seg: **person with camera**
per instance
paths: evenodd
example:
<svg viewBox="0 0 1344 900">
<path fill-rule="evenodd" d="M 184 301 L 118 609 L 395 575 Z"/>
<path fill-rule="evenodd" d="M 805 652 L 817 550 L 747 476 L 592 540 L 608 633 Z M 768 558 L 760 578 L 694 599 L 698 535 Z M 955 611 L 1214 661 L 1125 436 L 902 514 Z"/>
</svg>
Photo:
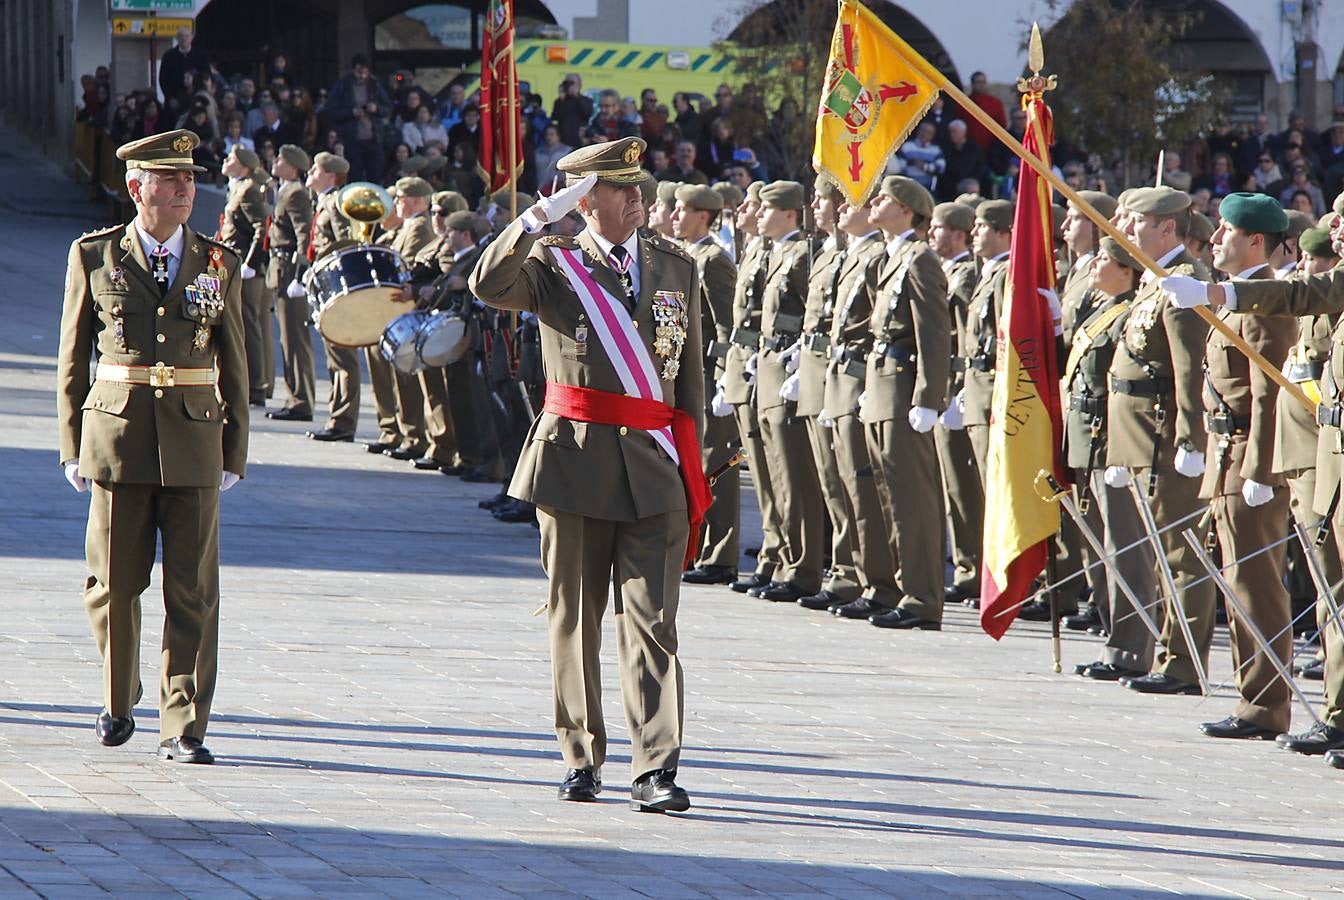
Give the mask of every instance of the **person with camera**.
<svg viewBox="0 0 1344 900">
<path fill-rule="evenodd" d="M 346 157 L 351 163 L 349 181 L 381 181 L 384 165 L 382 136 L 394 106 L 383 85 L 371 76 L 368 58 L 357 53 L 351 60 L 351 70 L 334 85 L 328 97 L 325 113 L 345 145 Z"/>
<path fill-rule="evenodd" d="M 571 147 L 577 147 L 582 144 L 580 130 L 590 122 L 594 113 L 594 105 L 592 99 L 582 93 L 582 78 L 577 74 L 571 73 L 561 81 L 559 97 L 553 102 L 551 117 L 558 127 L 561 141 Z"/>
</svg>

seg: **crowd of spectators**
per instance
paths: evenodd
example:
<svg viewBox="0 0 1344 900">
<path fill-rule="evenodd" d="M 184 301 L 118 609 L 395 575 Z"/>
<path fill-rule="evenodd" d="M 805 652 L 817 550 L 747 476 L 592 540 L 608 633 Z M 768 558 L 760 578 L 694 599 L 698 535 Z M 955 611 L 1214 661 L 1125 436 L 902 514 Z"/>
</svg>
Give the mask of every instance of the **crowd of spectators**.
<svg viewBox="0 0 1344 900">
<path fill-rule="evenodd" d="M 478 174 L 481 121 L 478 96 L 455 82 L 436 94 L 418 85 L 413 72 L 399 71 L 385 83 L 372 75 L 367 58 L 355 56 L 348 71 L 328 88 L 305 83 L 283 54 L 273 57 L 262 80 L 244 75 L 224 76 L 185 29 L 161 59 L 158 94 L 148 89 L 112 94 L 106 66 L 83 78 L 81 119 L 104 128 L 117 143 L 177 128 L 192 129 L 201 139 L 197 162 L 215 171 L 235 143 L 256 151 L 269 168 L 280 146 L 292 142 L 312 154 L 325 149 L 351 162 L 350 179 L 389 183 L 411 173 L 477 201 L 486 189 Z M 638 134 L 648 143 L 647 165 L 657 179 L 701 183 L 788 179 L 810 182 L 810 156 L 803 151 L 813 127 L 792 98 L 769 111 L 756 85 L 719 85 L 713 97 L 676 92 L 667 103 L 649 88 L 637 98 L 604 88 L 586 91 L 579 74 L 567 74 L 550 104 L 523 83 L 521 126 L 523 153 L 519 190 L 547 195 L 557 182 L 556 162 L 576 147 Z M 1163 154 L 1163 182 L 1191 192 L 1198 208 L 1216 218 L 1222 196 L 1244 190 L 1267 193 L 1288 207 L 1319 218 L 1344 187 L 1344 111 L 1341 107 L 1332 126 L 1317 134 L 1299 113 L 1289 114 L 1286 129 L 1274 131 L 1266 114 L 1238 127 L 1227 121 Z M 1016 157 L 970 115 L 939 96 L 917 128 L 892 157 L 888 170 L 915 178 L 943 201 L 968 193 L 1012 199 L 1020 166 Z M 1061 176 L 1073 186 L 1116 194 L 1128 184 L 1115 163 L 1079 150 L 1059 135 L 1051 154 Z M 1025 115 L 989 92 L 984 73 L 973 73 L 968 98 L 1020 139 L 1025 131 Z"/>
</svg>

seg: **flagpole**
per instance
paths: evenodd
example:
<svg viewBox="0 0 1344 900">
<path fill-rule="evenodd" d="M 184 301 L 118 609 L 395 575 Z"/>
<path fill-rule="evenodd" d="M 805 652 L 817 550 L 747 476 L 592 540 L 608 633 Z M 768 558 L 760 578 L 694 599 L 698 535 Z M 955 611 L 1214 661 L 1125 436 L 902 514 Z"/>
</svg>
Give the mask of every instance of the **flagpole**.
<svg viewBox="0 0 1344 900">
<path fill-rule="evenodd" d="M 510 4 L 509 15 L 509 38 L 507 80 L 508 132 L 509 188 L 511 219 L 516 219 L 518 215 L 516 185 L 517 187 L 517 172 L 518 112 L 516 78 L 516 32 L 512 4 Z"/>
<path fill-rule="evenodd" d="M 1119 243 L 1139 263 L 1159 277 L 1166 277 L 1169 273 L 1151 257 L 1133 244 L 1129 238 L 1034 155 L 936 68 L 910 47 L 903 39 L 891 32 L 891 36 L 902 50 L 905 61 L 934 83 L 1008 148 L 1103 231 Z M 1316 406 L 1297 385 L 1288 380 L 1283 373 L 1206 306 L 1198 306 L 1192 310 L 1235 346 L 1283 390 L 1314 414 Z"/>
</svg>

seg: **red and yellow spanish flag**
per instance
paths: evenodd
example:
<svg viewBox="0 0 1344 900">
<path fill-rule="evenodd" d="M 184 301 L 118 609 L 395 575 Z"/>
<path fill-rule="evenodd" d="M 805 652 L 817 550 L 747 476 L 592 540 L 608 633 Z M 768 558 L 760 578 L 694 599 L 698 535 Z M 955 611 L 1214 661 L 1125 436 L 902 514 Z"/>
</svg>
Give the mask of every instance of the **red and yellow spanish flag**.
<svg viewBox="0 0 1344 900">
<path fill-rule="evenodd" d="M 832 180 L 852 205 L 864 204 L 879 183 L 889 159 L 916 126 L 939 94 L 935 82 L 925 75 L 929 65 L 858 0 L 841 0 L 818 110 L 813 162 L 816 172 Z"/>
<path fill-rule="evenodd" d="M 1022 165 L 1016 203 L 1005 304 L 998 325 L 996 372 L 991 411 L 990 440 L 987 467 L 981 594 L 981 626 L 991 636 L 998 640 L 1016 617 L 1017 608 L 1046 564 L 1050 538 L 1059 530 L 1059 511 L 1055 503 L 1041 498 L 1034 487 L 1037 474 L 1044 468 L 1065 482 L 1059 463 L 1062 432 L 1055 325 L 1047 297 L 1055 289 L 1050 187 L 1030 166 Z M 1054 137 L 1051 112 L 1039 95 L 1028 95 L 1022 100 L 1028 123 L 1022 144 L 1049 167 L 1049 147 Z"/>
<path fill-rule="evenodd" d="M 522 170 L 522 144 L 514 53 L 514 27 L 513 0 L 491 0 L 485 19 L 485 31 L 482 42 L 483 52 L 480 83 L 480 140 L 478 162 L 483 177 L 492 193 L 508 186 L 512 169 Z M 513 144 L 512 156 L 508 150 Z"/>
</svg>

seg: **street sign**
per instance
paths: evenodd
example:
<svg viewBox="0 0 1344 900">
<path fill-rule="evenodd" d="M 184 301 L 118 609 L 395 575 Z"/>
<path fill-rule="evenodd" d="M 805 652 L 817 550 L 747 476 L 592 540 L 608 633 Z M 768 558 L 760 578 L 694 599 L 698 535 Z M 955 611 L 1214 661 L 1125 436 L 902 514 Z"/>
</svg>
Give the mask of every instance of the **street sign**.
<svg viewBox="0 0 1344 900">
<path fill-rule="evenodd" d="M 129 38 L 173 38 L 180 28 L 192 29 L 192 20 L 187 18 L 174 18 L 114 16 L 111 22 L 111 29 L 114 37 Z"/>
<path fill-rule="evenodd" d="M 164 12 L 193 13 L 195 9 L 195 0 L 111 0 L 111 11 L 116 12 Z"/>
</svg>

